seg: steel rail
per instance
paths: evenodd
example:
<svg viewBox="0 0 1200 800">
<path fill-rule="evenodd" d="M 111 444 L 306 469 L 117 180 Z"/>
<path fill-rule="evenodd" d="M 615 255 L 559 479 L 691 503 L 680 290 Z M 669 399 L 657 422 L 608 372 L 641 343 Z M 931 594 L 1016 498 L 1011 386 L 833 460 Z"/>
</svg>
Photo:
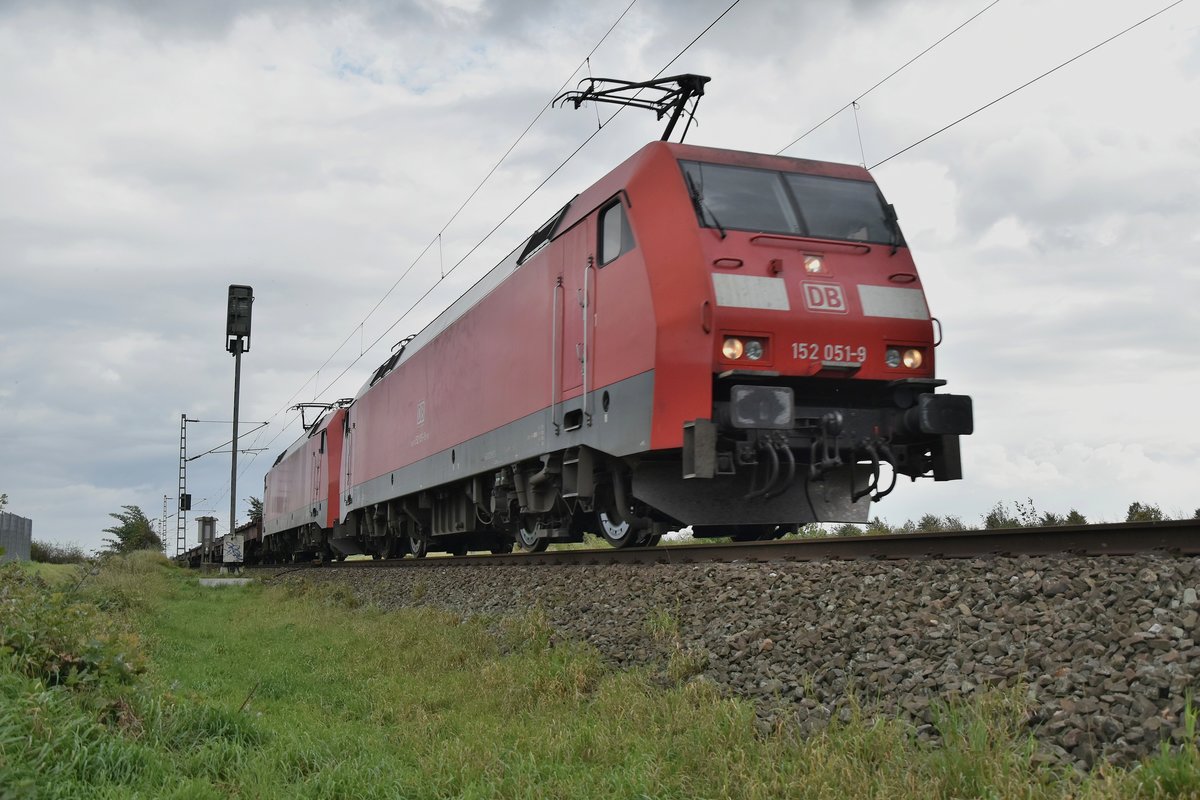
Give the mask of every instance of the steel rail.
<svg viewBox="0 0 1200 800">
<path fill-rule="evenodd" d="M 1200 556 L 1200 519 L 1144 523 L 1126 523 L 944 532 L 924 532 L 871 536 L 807 538 L 764 542 L 699 544 L 620 549 L 550 550 L 540 553 L 517 553 L 501 555 L 433 556 L 423 559 L 364 560 L 337 562 L 330 565 L 349 568 L 532 565 L 681 564 L 712 562 L 761 562 L 786 561 L 949 559 L 1057 555 L 1095 557 L 1156 553 L 1179 557 Z M 262 565 L 254 569 L 279 569 L 288 565 Z"/>
</svg>

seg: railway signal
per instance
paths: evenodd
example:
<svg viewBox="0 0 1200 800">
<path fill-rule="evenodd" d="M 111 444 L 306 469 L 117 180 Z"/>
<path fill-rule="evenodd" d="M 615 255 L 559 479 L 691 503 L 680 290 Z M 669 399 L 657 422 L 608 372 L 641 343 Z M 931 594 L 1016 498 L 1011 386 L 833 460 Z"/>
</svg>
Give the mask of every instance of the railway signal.
<svg viewBox="0 0 1200 800">
<path fill-rule="evenodd" d="M 238 429 L 240 389 L 241 355 L 249 350 L 252 305 L 254 300 L 252 287 L 244 285 L 229 285 L 228 295 L 226 349 L 235 357 L 235 369 L 233 403 L 231 458 L 230 511 L 229 523 L 231 536 L 236 528 Z"/>
</svg>

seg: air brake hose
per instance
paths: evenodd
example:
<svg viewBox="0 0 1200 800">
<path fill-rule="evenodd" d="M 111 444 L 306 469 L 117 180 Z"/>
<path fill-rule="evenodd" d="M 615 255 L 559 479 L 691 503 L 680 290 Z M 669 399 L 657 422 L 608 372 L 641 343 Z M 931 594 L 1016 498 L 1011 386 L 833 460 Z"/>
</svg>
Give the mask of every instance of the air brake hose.
<svg viewBox="0 0 1200 800">
<path fill-rule="evenodd" d="M 770 459 L 770 471 L 767 479 L 759 489 L 752 490 L 743 497 L 747 500 L 752 499 L 762 496 L 766 496 L 768 492 L 774 485 L 778 479 L 779 473 L 779 458 L 772 444 L 769 441 L 765 447 L 760 447 L 760 450 L 765 450 Z"/>
<path fill-rule="evenodd" d="M 892 492 L 896 485 L 898 472 L 896 467 L 894 454 L 890 450 L 886 443 L 880 442 L 880 449 L 884 459 L 892 468 L 891 482 L 885 490 L 877 491 L 872 497 L 872 502 L 877 502 Z M 876 489 L 878 490 L 877 480 L 876 482 Z"/>
<path fill-rule="evenodd" d="M 787 470 L 786 475 L 782 481 L 778 490 L 764 494 L 763 499 L 770 499 L 784 493 L 792 483 L 795 477 L 796 467 L 796 461 L 790 447 L 785 442 L 778 445 L 779 451 L 783 453 L 787 464 Z M 777 446 L 772 442 L 772 448 Z"/>
<path fill-rule="evenodd" d="M 871 494 L 878 488 L 880 461 L 878 453 L 870 443 L 866 443 L 864 447 L 865 451 L 872 457 L 871 475 L 866 486 L 863 490 L 853 492 L 851 502 L 855 503 L 861 498 Z"/>
</svg>

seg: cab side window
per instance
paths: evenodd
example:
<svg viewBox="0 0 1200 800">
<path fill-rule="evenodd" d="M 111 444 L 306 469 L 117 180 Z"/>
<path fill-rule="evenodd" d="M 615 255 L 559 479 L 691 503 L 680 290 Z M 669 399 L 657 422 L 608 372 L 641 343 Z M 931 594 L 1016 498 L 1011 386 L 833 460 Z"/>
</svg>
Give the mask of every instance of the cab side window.
<svg viewBox="0 0 1200 800">
<path fill-rule="evenodd" d="M 635 245 L 631 229 L 623 206 L 619 200 L 600 211 L 599 228 L 600 239 L 599 248 L 599 261 L 601 266 L 606 265 L 625 253 L 633 249 Z"/>
</svg>

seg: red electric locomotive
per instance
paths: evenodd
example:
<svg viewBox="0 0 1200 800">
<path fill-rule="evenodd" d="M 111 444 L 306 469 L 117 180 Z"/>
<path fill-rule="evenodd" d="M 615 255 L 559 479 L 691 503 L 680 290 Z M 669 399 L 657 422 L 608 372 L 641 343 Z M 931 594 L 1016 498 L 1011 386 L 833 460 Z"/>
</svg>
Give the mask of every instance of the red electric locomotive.
<svg viewBox="0 0 1200 800">
<path fill-rule="evenodd" d="M 303 425 L 306 435 L 278 456 L 264 480 L 263 511 L 263 538 L 258 553 L 247 552 L 250 557 L 291 555 L 298 552 L 323 553 L 327 548 L 328 532 L 342 521 L 340 500 L 342 449 L 346 401 L 333 404 L 303 404 L 297 407 L 304 411 L 317 407 L 321 412 L 313 423 Z"/>
<path fill-rule="evenodd" d="M 268 553 L 397 555 L 406 552 L 530 549 L 596 532 L 615 546 L 655 543 L 662 531 L 691 524 L 696 535 L 776 536 L 804 521 L 867 521 L 869 505 L 891 491 L 897 475 L 960 479 L 959 437 L 973 431 L 970 397 L 936 393 L 934 330 L 921 282 L 896 218 L 867 171 L 860 167 L 658 141 L 646 146 L 571 201 L 463 296 L 377 368 L 352 403 L 327 415 L 283 455 L 266 477 L 264 547 Z"/>
</svg>

